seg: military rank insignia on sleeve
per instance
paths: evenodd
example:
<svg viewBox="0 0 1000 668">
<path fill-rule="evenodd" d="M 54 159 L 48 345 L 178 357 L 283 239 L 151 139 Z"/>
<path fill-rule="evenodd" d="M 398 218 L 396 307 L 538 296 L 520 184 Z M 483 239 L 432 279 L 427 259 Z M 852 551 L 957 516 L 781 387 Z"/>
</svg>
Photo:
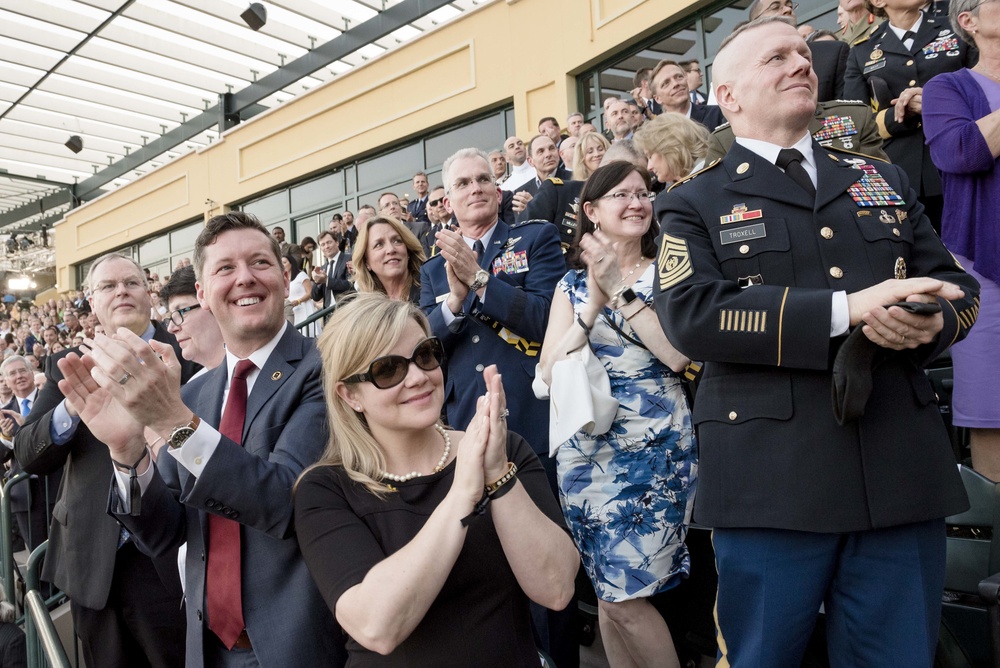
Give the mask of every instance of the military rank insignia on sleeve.
<svg viewBox="0 0 1000 668">
<path fill-rule="evenodd" d="M 665 290 L 681 282 L 693 274 L 687 241 L 664 232 L 662 239 L 657 261 L 659 283 L 660 291 Z"/>
</svg>

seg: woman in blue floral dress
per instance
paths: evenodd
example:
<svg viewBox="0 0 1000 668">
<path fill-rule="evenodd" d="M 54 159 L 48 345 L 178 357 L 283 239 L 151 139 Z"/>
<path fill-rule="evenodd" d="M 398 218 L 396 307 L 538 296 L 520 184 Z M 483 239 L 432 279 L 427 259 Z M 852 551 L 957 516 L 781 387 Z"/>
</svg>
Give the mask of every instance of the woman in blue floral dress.
<svg viewBox="0 0 1000 668">
<path fill-rule="evenodd" d="M 569 271 L 556 289 L 542 352 L 541 373 L 548 382 L 553 364 L 587 344 L 608 371 L 612 393 L 620 404 L 610 431 L 595 436 L 581 430 L 558 449 L 557 469 L 563 512 L 598 596 L 600 628 L 611 666 L 678 666 L 668 627 L 647 598 L 672 587 L 689 573 L 689 559 L 684 541 L 692 507 L 698 457 L 688 405 L 677 374 L 689 361 L 666 340 L 652 307 L 657 227 L 652 221 L 652 196 L 648 173 L 631 163 L 613 162 L 594 171 L 580 195 L 581 215 L 577 232 L 578 249 Z"/>
</svg>

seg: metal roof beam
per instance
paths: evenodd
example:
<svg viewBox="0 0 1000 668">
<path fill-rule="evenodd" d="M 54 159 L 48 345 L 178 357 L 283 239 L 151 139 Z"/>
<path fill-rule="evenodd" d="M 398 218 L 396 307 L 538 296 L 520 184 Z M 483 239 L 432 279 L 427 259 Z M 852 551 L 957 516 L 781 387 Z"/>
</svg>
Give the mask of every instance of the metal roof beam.
<svg viewBox="0 0 1000 668">
<path fill-rule="evenodd" d="M 342 33 L 333 39 L 269 74 L 234 94 L 234 104 L 237 109 L 259 101 L 328 65 L 389 34 L 444 6 L 451 4 L 451 0 L 405 0 L 400 3 L 381 12 L 374 17 Z"/>
<path fill-rule="evenodd" d="M 40 214 L 59 206 L 73 203 L 72 192 L 68 187 L 26 203 L 0 214 L 0 229 L 34 215 Z M 33 230 L 41 227 L 36 228 L 32 225 Z M 60 217 L 65 214 L 59 214 Z"/>
<path fill-rule="evenodd" d="M 266 109 L 257 103 L 262 100 L 330 64 L 442 7 L 450 4 L 451 0 L 406 0 L 363 22 L 235 93 L 220 95 L 219 105 L 190 119 L 81 182 L 74 189 L 80 201 L 92 200 L 102 194 L 101 188 L 105 185 L 182 143 L 213 127 L 218 127 L 220 133 L 240 119 L 247 118 Z"/>
</svg>

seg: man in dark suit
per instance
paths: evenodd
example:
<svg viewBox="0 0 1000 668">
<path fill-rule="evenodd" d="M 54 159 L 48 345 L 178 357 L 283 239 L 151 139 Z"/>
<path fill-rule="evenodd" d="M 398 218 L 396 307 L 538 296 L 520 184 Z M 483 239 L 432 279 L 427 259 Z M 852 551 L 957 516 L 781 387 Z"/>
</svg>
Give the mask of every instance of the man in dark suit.
<svg viewBox="0 0 1000 668">
<path fill-rule="evenodd" d="M 19 483 L 10 489 L 11 507 L 21 535 L 28 549 L 33 550 L 48 538 L 48 520 L 55 502 L 62 474 L 62 467 L 41 478 L 34 475 L 26 482 Z M 0 372 L 13 392 L 9 402 L 2 406 L 3 415 L 0 419 L 0 442 L 9 449 L 5 454 L 13 459 L 13 436 L 24 423 L 36 401 L 38 392 L 34 382 L 34 373 L 23 356 L 15 355 L 4 360 L 0 367 Z M 21 468 L 14 458 L 10 471 L 11 478 L 21 472 Z"/>
<path fill-rule="evenodd" d="M 716 619 L 723 664 L 755 666 L 799 666 L 820 607 L 824 603 L 830 664 L 932 666 L 939 627 L 945 560 L 945 517 L 969 507 L 944 425 L 922 367 L 967 333 L 977 314 L 978 285 L 942 246 L 900 168 L 876 160 L 825 150 L 807 132 L 816 107 L 816 81 L 805 42 L 787 22 L 766 18 L 737 29 L 724 41 L 713 65 L 716 96 L 731 122 L 737 142 L 722 161 L 672 188 L 659 211 L 665 223 L 657 263 L 656 307 L 666 334 L 681 353 L 706 362 L 693 417 L 699 436 L 699 484 L 694 520 L 712 526 L 719 578 Z M 903 301 L 923 305 L 929 314 L 912 313 L 892 304 Z M 859 643 L 858 629 L 878 629 Z"/>
<path fill-rule="evenodd" d="M 285 322 L 282 311 L 290 277 L 282 270 L 277 246 L 253 215 L 235 212 L 212 218 L 196 242 L 194 260 L 201 306 L 216 315 L 227 347 L 226 363 L 177 390 L 177 360 L 164 345 L 149 345 L 129 334 L 98 340 L 86 359 L 70 358 L 64 364 L 70 395 L 88 426 L 102 434 L 116 464 L 109 511 L 153 554 L 168 554 L 186 539 L 187 667 L 258 665 L 262 667 L 344 665 L 343 637 L 309 575 L 298 548 L 292 521 L 291 487 L 302 470 L 317 460 L 325 446 L 326 414 L 321 381 L 321 360 L 313 345 Z M 151 466 L 141 432 L 143 425 L 167 440 L 168 447 Z"/>
<path fill-rule="evenodd" d="M 24 471 L 42 476 L 65 466 L 50 530 L 49 547 L 41 576 L 70 596 L 74 620 L 88 666 L 183 666 L 184 621 L 181 604 L 182 598 L 176 563 L 176 549 L 155 560 L 140 552 L 135 539 L 107 514 L 107 482 L 113 468 L 107 447 L 80 419 L 79 406 L 65 398 L 58 385 L 63 375 L 57 363 L 69 353 L 60 353 L 50 357 L 46 366 L 47 381 L 25 422 L 14 438 L 15 454 Z M 150 299 L 143 271 L 133 260 L 112 252 L 96 259 L 86 280 L 91 290 L 90 304 L 99 322 L 108 333 L 127 330 L 141 340 L 153 340 L 176 349 L 176 339 L 150 320 Z M 178 370 L 179 382 L 194 373 L 193 364 L 185 364 Z"/>
<path fill-rule="evenodd" d="M 715 105 L 692 105 L 687 80 L 687 74 L 678 62 L 670 60 L 661 60 L 652 71 L 650 88 L 654 96 L 661 104 L 664 112 L 672 112 L 681 114 L 703 125 L 710 131 L 725 121 L 720 108 Z"/>
<path fill-rule="evenodd" d="M 422 266 L 420 308 L 428 315 L 433 333 L 443 341 L 448 359 L 445 407 L 449 424 L 456 428 L 464 428 L 475 414 L 476 392 L 485 391 L 482 370 L 490 364 L 496 364 L 504 379 L 509 411 L 508 427 L 526 438 L 540 458 L 554 487 L 554 460 L 548 457 L 548 403 L 535 398 L 530 384 L 547 323 L 550 304 L 556 284 L 566 271 L 555 227 L 543 222 L 526 223 L 512 228 L 498 220 L 499 189 L 495 185 L 486 155 L 478 149 L 462 149 L 445 161 L 442 173 L 448 204 L 459 222 L 460 231 L 443 230 L 437 234 L 439 253 Z M 579 662 L 578 647 L 571 635 L 561 635 L 553 622 L 568 623 L 557 615 L 541 621 L 535 616 L 544 644 L 558 666 L 574 666 Z"/>
<path fill-rule="evenodd" d="M 407 210 L 413 221 L 419 221 L 430 222 L 427 213 L 427 208 L 429 185 L 427 174 L 423 172 L 417 172 L 413 177 L 412 182 L 416 196 L 407 204 Z"/>
<path fill-rule="evenodd" d="M 379 196 L 379 214 L 385 216 L 391 216 L 402 222 L 418 239 L 422 236 L 426 234 L 429 224 L 426 219 L 422 220 L 408 220 L 409 216 L 408 212 L 405 212 L 397 195 L 390 192 L 386 192 Z"/>
<path fill-rule="evenodd" d="M 348 277 L 348 263 L 350 259 L 346 253 L 340 249 L 333 233 L 329 231 L 324 231 L 319 235 L 318 242 L 323 258 L 323 263 L 314 268 L 312 274 L 313 285 L 310 297 L 315 301 L 322 301 L 323 309 L 334 303 L 342 293 L 351 292 L 354 288 Z"/>
</svg>

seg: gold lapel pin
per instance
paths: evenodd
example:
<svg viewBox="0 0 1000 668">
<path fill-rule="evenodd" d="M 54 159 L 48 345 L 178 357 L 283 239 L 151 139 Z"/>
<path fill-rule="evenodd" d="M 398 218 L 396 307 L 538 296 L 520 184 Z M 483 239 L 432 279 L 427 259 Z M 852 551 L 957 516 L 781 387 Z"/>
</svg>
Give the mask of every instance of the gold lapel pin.
<svg viewBox="0 0 1000 668">
<path fill-rule="evenodd" d="M 271 376 L 272 380 L 276 381 L 280 379 L 282 377 L 282 373 L 280 371 L 276 371 Z"/>
<path fill-rule="evenodd" d="M 737 168 L 737 173 L 741 175 L 745 173 L 749 170 L 749 163 L 745 162 L 742 162 Z"/>
</svg>

